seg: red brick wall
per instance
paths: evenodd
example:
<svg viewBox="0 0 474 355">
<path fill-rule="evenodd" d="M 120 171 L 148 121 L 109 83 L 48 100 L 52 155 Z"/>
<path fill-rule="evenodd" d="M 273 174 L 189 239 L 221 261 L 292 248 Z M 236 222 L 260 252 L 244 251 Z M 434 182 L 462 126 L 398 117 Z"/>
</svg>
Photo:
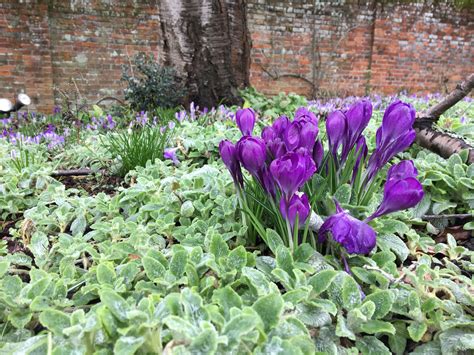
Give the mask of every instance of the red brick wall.
<svg viewBox="0 0 474 355">
<path fill-rule="evenodd" d="M 393 1 L 382 6 L 380 1 L 264 0 L 248 0 L 247 21 L 252 40 L 250 75 L 251 85 L 268 94 L 292 91 L 307 95 L 318 94 L 363 94 L 371 90 L 388 94 L 404 89 L 414 92 L 442 91 L 453 86 L 465 73 L 474 71 L 474 9 L 455 9 L 448 0 L 440 0 L 433 8 L 427 1 L 398 5 Z M 159 0 L 128 1 L 114 0 L 49 0 L 1 0 L 0 8 L 0 97 L 14 98 L 15 93 L 23 90 L 33 98 L 32 109 L 50 112 L 59 94 L 53 88 L 68 89 L 73 78 L 81 95 L 91 100 L 110 95 L 122 96 L 121 67 L 138 51 L 152 52 L 159 57 L 161 50 Z"/>
<path fill-rule="evenodd" d="M 123 84 L 120 80 L 122 65 L 130 63 L 128 59 L 141 50 L 159 55 L 160 42 L 159 9 L 156 1 L 138 1 L 102 0 L 76 1 L 52 0 L 48 1 L 34 0 L 27 1 L 1 0 L 0 8 L 0 97 L 14 98 L 17 92 L 24 91 L 32 97 L 33 104 L 30 108 L 50 112 L 54 105 L 54 97 L 58 100 L 59 94 L 54 88 L 70 91 L 79 91 L 78 95 L 93 101 L 108 95 L 123 96 Z"/>
<path fill-rule="evenodd" d="M 398 3 L 393 0 L 385 4 L 381 1 L 363 1 L 265 0 L 249 0 L 248 19 L 253 43 L 250 81 L 257 89 L 269 94 L 275 94 L 281 91 L 292 91 L 310 96 L 319 94 L 360 95 L 373 91 L 390 94 L 405 90 L 412 92 L 424 92 L 443 91 L 454 86 L 466 73 L 474 72 L 474 9 L 460 9 L 453 6 L 451 1 L 439 1 L 434 5 L 428 5 L 428 1 Z"/>
</svg>

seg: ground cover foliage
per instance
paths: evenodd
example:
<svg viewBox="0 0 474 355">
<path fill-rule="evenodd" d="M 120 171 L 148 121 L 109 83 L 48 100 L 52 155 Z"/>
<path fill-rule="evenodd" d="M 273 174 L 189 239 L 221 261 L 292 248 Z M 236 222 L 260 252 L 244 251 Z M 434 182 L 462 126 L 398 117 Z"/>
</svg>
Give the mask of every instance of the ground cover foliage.
<svg viewBox="0 0 474 355">
<path fill-rule="evenodd" d="M 463 153 L 446 160 L 415 146 L 391 160 L 413 159 L 426 196 L 415 208 L 376 219 L 370 224 L 377 233 L 377 245 L 370 255 L 353 255 L 348 258 L 352 276 L 343 267 L 304 242 L 290 251 L 273 227 L 265 230 L 268 247 L 259 240 L 250 244 L 230 175 L 219 157 L 218 145 L 223 139 L 238 140 L 241 134 L 228 107 L 210 110 L 193 107 L 190 112 L 178 112 L 173 124 L 148 121 L 170 133 L 164 156 L 129 171 L 114 191 L 100 189 L 102 170 L 121 172 L 120 158 L 108 149 L 106 137 L 126 131 L 136 117 L 90 117 L 83 126 L 55 123 L 54 130 L 47 121 L 35 132 L 21 131 L 21 119 L 3 120 L 5 131 L 0 142 L 0 321 L 0 353 L 55 354 L 139 354 L 156 353 L 179 354 L 312 354 L 316 353 L 339 354 L 456 354 L 474 349 L 472 276 L 473 262 L 472 244 L 462 238 L 474 228 L 471 221 L 460 222 L 462 233 L 443 233 L 451 219 L 424 220 L 423 215 L 474 214 L 474 167 L 466 165 Z M 320 135 L 324 134 L 324 118 L 331 110 L 351 104 L 356 98 L 306 102 L 302 97 L 276 98 L 282 107 L 258 118 L 256 132 L 281 114 L 295 111 L 302 104 L 320 116 Z M 469 137 L 474 111 L 468 99 L 446 113 L 438 125 Z M 82 179 L 67 185 L 51 175 L 54 170 L 88 167 L 101 173 L 88 179 L 99 185 L 98 189 L 84 189 Z M 366 132 L 368 150 L 375 149 L 375 132 L 381 121 L 383 111 L 394 98 L 373 97 L 374 113 Z M 403 98 L 421 109 L 436 100 L 437 96 Z M 252 106 L 254 98 L 266 111 L 272 108 L 261 96 L 246 94 L 246 106 Z M 374 193 L 372 205 L 376 206 L 383 196 Z"/>
</svg>

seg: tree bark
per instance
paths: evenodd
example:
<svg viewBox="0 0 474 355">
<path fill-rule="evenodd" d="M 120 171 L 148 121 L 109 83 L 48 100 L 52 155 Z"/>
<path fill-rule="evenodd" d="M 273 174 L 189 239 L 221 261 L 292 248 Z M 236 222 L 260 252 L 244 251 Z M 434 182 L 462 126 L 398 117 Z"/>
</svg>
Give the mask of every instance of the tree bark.
<svg viewBox="0 0 474 355">
<path fill-rule="evenodd" d="M 474 86 L 474 74 L 470 74 L 465 81 L 459 83 L 453 91 L 440 102 L 426 111 L 419 114 L 415 121 L 414 126 L 417 134 L 416 139 L 417 144 L 436 153 L 445 158 L 449 158 L 453 154 L 465 150 L 469 150 L 468 159 L 468 164 L 474 163 L 474 147 L 466 143 L 463 139 L 455 137 L 443 132 L 435 130 L 432 127 L 443 113 L 465 97 L 470 94 Z"/>
<path fill-rule="evenodd" d="M 189 91 L 188 101 L 193 101 L 203 107 L 211 107 L 219 103 L 238 104 L 241 100 L 238 95 L 238 88 L 248 85 L 249 79 L 250 40 L 246 22 L 246 11 L 245 0 L 160 0 L 161 22 L 161 28 L 164 52 L 164 64 L 172 66 L 181 74 Z"/>
</svg>

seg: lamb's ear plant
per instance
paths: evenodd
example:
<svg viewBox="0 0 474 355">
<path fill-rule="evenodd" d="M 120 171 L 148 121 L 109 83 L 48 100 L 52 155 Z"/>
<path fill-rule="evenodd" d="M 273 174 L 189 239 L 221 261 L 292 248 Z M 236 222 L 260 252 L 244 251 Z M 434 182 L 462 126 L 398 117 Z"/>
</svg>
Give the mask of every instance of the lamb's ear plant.
<svg viewBox="0 0 474 355">
<path fill-rule="evenodd" d="M 164 155 L 164 151 L 171 137 L 171 129 L 168 127 L 161 127 L 138 118 L 130 124 L 129 128 L 116 133 L 113 133 L 104 138 L 101 138 L 102 142 L 110 152 L 113 158 L 119 160 L 120 166 L 118 173 L 120 176 L 124 176 L 131 170 L 137 167 L 144 167 L 148 161 L 152 162 L 156 159 L 163 159 Z"/>
</svg>

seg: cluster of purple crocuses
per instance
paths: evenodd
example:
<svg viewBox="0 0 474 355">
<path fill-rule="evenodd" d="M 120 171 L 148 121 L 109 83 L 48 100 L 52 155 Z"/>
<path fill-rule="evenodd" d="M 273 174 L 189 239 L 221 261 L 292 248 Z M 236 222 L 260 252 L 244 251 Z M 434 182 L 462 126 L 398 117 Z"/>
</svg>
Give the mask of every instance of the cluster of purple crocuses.
<svg viewBox="0 0 474 355">
<path fill-rule="evenodd" d="M 337 181 L 341 184 L 354 182 L 354 177 L 359 171 L 363 173 L 358 187 L 366 190 L 388 161 L 411 145 L 416 137 L 413 127 L 416 112 L 411 105 L 398 101 L 393 102 L 385 111 L 382 124 L 376 135 L 376 147 L 367 161 L 368 151 L 363 133 L 372 115 L 372 103 L 367 100 L 360 100 L 352 105 L 346 110 L 335 111 L 328 115 L 326 122 L 326 132 L 329 146 L 325 155 L 323 143 L 319 137 L 318 121 L 316 115 L 306 108 L 298 108 L 292 121 L 286 116 L 278 117 L 272 125 L 264 128 L 260 137 L 252 135 L 256 119 L 255 112 L 249 108 L 236 111 L 236 122 L 242 134 L 242 138 L 235 144 L 227 140 L 223 140 L 218 147 L 223 161 L 230 172 L 239 194 L 245 190 L 241 167 L 245 168 L 262 187 L 271 203 L 278 207 L 287 224 L 289 246 L 293 248 L 291 233 L 297 222 L 299 227 L 305 224 L 312 212 L 308 196 L 301 190 L 317 171 L 324 177 L 330 161 L 339 173 L 350 160 L 353 173 L 350 181 Z M 363 221 L 352 216 L 336 202 L 336 213 L 328 217 L 321 226 L 318 233 L 320 242 L 325 242 L 329 234 L 332 240 L 345 248 L 348 253 L 367 254 L 376 246 L 376 233 L 368 223 L 373 219 L 389 213 L 413 207 L 423 198 L 422 186 L 416 178 L 417 172 L 412 161 L 403 161 L 389 168 L 385 184 L 383 200 L 375 212 Z"/>
</svg>

